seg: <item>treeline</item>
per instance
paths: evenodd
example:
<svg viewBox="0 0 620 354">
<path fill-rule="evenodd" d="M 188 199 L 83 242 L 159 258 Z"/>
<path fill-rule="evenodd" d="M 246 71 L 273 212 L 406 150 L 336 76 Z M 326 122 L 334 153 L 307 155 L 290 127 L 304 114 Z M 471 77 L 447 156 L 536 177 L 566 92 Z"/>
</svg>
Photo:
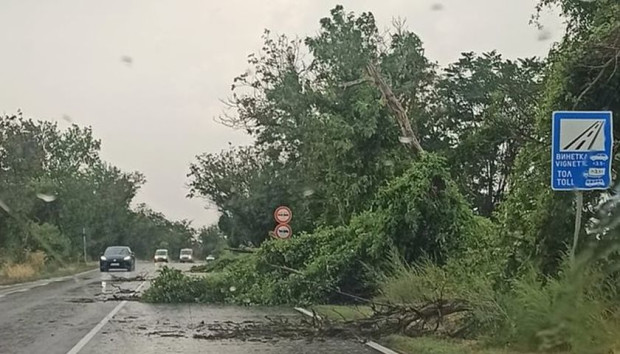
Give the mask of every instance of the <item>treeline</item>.
<svg viewBox="0 0 620 354">
<path fill-rule="evenodd" d="M 83 235 L 86 235 L 86 249 L 90 260 L 96 260 L 101 252 L 109 245 L 129 245 L 139 258 L 150 258 L 157 247 L 165 247 L 176 253 L 181 248 L 194 246 L 196 233 L 188 221 L 170 221 L 163 214 L 150 210 L 145 204 L 133 209 L 131 203 L 139 189 L 145 182 L 144 176 L 137 172 L 125 172 L 100 159 L 100 141 L 95 138 L 91 129 L 80 127 L 74 124 L 63 130 L 55 123 L 24 118 L 20 114 L 0 116 L 0 264 L 25 262 L 30 252 L 44 251 L 48 262 L 71 262 L 83 259 Z"/>
<path fill-rule="evenodd" d="M 605 352 L 618 345 L 612 334 L 620 328 L 617 267 L 617 190 L 585 193 L 584 219 L 590 221 L 580 232 L 577 261 L 566 257 L 573 235 L 574 209 L 573 194 L 552 192 L 549 185 L 551 113 L 556 110 L 610 110 L 620 114 L 620 5 L 617 1 L 541 0 L 532 21 L 548 6 L 559 8 L 568 25 L 562 41 L 554 45 L 547 58 L 504 59 L 499 53 L 463 53 L 459 60 L 443 68 L 426 57 L 420 37 L 397 22 L 389 34 L 379 30 L 371 13 L 351 14 L 338 5 L 327 18 L 321 19 L 318 34 L 301 40 L 265 33 L 263 50 L 249 57 L 250 70 L 233 80 L 230 109 L 221 122 L 246 130 L 256 140 L 252 146 L 199 156 L 190 169 L 191 196 L 204 197 L 215 203 L 222 213 L 219 226 L 232 245 L 260 245 L 253 255 L 236 260 L 218 277 L 188 280 L 197 289 L 236 289 L 229 293 L 191 293 L 190 301 L 225 301 L 243 303 L 306 303 L 351 301 L 344 293 L 367 298 L 380 297 L 396 303 L 452 299 L 464 300 L 471 312 L 458 320 L 466 322 L 460 335 L 477 337 L 482 334 L 496 345 L 509 345 L 518 349 L 587 352 Z M 277 205 L 288 205 L 293 211 L 293 240 L 269 240 L 268 232 L 275 226 L 271 214 Z M 150 290 L 149 299 L 156 300 L 158 288 Z M 620 167 L 614 156 L 614 177 Z M 405 115 L 408 125 L 396 119 Z M 422 149 L 410 149 L 418 141 Z M 380 86 L 383 79 L 391 92 Z"/>
<path fill-rule="evenodd" d="M 518 153 L 528 143 L 536 140 L 535 126 L 537 103 L 541 96 L 545 62 L 535 58 L 508 60 L 496 52 L 480 54 L 464 53 L 458 61 L 442 68 L 425 56 L 422 40 L 399 23 L 387 34 L 380 33 L 370 12 L 356 17 L 337 6 L 329 17 L 322 20 L 319 35 L 301 40 L 265 33 L 263 51 L 249 56 L 251 69 L 234 80 L 232 98 L 229 103 L 233 111 L 221 118 L 224 123 L 244 129 L 257 140 L 253 146 L 229 149 L 220 153 L 200 155 L 191 168 L 191 196 L 203 196 L 214 202 L 222 212 L 219 227 L 233 243 L 261 244 L 274 225 L 270 212 L 281 203 L 290 206 L 295 214 L 292 225 L 296 234 L 327 225 L 347 225 L 354 215 L 368 209 L 380 188 L 406 171 L 415 157 L 406 147 L 411 138 L 405 137 L 367 71 L 367 64 L 375 65 L 405 109 L 413 130 L 423 149 L 443 157 L 453 180 L 476 214 L 491 218 L 509 190 Z"/>
</svg>

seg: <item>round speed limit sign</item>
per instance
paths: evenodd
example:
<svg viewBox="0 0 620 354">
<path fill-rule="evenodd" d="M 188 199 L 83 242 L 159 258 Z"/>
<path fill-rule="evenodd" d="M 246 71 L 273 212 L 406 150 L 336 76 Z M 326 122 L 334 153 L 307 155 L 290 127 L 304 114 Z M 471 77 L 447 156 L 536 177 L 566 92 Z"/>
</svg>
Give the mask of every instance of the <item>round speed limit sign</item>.
<svg viewBox="0 0 620 354">
<path fill-rule="evenodd" d="M 278 225 L 277 225 L 274 231 L 276 238 L 283 239 L 289 239 L 292 235 L 292 228 L 287 224 L 280 224 Z"/>
</svg>

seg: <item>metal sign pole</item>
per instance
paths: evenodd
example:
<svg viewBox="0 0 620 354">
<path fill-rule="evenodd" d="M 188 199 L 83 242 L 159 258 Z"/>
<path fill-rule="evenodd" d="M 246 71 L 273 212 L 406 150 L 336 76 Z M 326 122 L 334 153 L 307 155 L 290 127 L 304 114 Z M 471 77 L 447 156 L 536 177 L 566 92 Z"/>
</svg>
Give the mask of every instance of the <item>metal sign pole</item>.
<svg viewBox="0 0 620 354">
<path fill-rule="evenodd" d="M 83 243 L 83 250 L 84 262 L 87 263 L 87 257 L 86 240 L 86 232 L 85 228 L 82 229 Z"/>
<path fill-rule="evenodd" d="M 583 192 L 577 190 L 576 195 L 576 208 L 575 223 L 575 227 L 572 247 L 571 249 L 570 256 L 571 262 L 574 262 L 579 235 L 581 227 L 581 223 L 583 208 Z"/>
</svg>

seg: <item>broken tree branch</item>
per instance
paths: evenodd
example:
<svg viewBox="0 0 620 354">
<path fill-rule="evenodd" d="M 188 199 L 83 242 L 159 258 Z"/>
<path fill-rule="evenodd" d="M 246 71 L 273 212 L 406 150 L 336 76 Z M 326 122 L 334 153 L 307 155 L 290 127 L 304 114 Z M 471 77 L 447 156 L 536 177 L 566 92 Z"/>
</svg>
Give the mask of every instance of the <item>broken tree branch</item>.
<svg viewBox="0 0 620 354">
<path fill-rule="evenodd" d="M 576 109 L 578 105 L 584 96 L 600 81 L 605 73 L 612 63 L 617 63 L 618 59 L 620 56 L 620 51 L 607 61 L 602 67 L 600 71 L 593 81 L 587 85 L 585 89 L 580 93 L 576 100 L 572 109 Z M 612 77 L 616 70 L 614 66 L 614 70 L 612 73 Z"/>
<path fill-rule="evenodd" d="M 368 64 L 366 68 L 367 73 L 372 79 L 374 83 L 381 92 L 384 99 L 388 107 L 393 114 L 400 128 L 402 137 L 402 141 L 412 151 L 414 155 L 421 155 L 424 151 L 412 128 L 408 117 L 404 108 L 401 103 L 396 97 L 377 69 L 373 64 Z"/>
<path fill-rule="evenodd" d="M 363 83 L 369 80 L 366 79 L 368 78 L 361 78 L 356 80 L 345 82 L 339 85 L 340 88 L 346 89 Z"/>
</svg>

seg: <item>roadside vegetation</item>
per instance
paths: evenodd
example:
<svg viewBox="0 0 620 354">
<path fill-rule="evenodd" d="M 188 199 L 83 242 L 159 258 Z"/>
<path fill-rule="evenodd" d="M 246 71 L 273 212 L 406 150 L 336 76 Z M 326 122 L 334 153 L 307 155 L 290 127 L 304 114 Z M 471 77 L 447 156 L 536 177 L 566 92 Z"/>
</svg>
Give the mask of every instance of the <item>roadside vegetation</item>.
<svg viewBox="0 0 620 354">
<path fill-rule="evenodd" d="M 144 176 L 136 172 L 125 172 L 101 160 L 99 153 L 101 142 L 94 137 L 90 128 L 80 127 L 74 124 L 65 129 L 60 129 L 56 123 L 27 119 L 19 112 L 15 115 L 0 116 L 0 283 L 11 283 L 82 270 L 85 262 L 83 236 L 86 236 L 87 261 L 97 261 L 101 252 L 109 245 L 129 245 L 139 258 L 150 258 L 156 248 L 169 248 L 173 253 L 184 247 L 200 248 L 196 241 L 199 230 L 194 230 L 188 221 L 170 221 L 162 214 L 149 209 L 146 205 L 130 206 L 138 190 L 145 182 Z"/>
<path fill-rule="evenodd" d="M 60 264 L 51 264 L 46 262 L 45 253 L 41 251 L 36 251 L 28 254 L 24 262 L 19 263 L 7 262 L 2 268 L 0 274 L 0 285 L 6 285 L 54 277 L 69 275 L 95 269 L 97 265 L 96 262 Z"/>
<path fill-rule="evenodd" d="M 204 197 L 217 205 L 222 214 L 218 224 L 230 247 L 251 247 L 253 254 L 204 268 L 210 274 L 203 278 L 190 277 L 166 268 L 145 295 L 149 302 L 218 302 L 242 304 L 339 304 L 371 308 L 366 317 L 352 316 L 353 310 L 345 311 L 349 328 L 384 340 L 412 353 L 488 353 L 543 352 L 607 353 L 620 351 L 618 285 L 617 190 L 586 193 L 584 213 L 588 223 L 581 233 L 576 260 L 567 255 L 573 232 L 574 206 L 571 193 L 552 192 L 549 186 L 551 112 L 555 110 L 610 110 L 620 115 L 620 21 L 620 5 L 615 1 L 541 0 L 532 18 L 549 6 L 559 8 L 567 24 L 565 36 L 555 44 L 546 58 L 505 59 L 500 53 L 463 53 L 459 60 L 443 68 L 426 57 L 421 39 L 398 20 L 388 34 L 379 30 L 371 13 L 355 15 L 338 6 L 320 24 L 318 34 L 302 39 L 265 32 L 263 50 L 249 56 L 250 69 L 233 80 L 229 110 L 221 118 L 222 123 L 245 130 L 256 139 L 254 145 L 201 156 L 190 166 L 190 197 Z M 271 240 L 268 233 L 275 226 L 270 213 L 280 204 L 293 209 L 292 240 Z M 369 320 L 373 331 L 362 332 Z M 614 176 L 620 166 L 615 156 Z"/>
</svg>

